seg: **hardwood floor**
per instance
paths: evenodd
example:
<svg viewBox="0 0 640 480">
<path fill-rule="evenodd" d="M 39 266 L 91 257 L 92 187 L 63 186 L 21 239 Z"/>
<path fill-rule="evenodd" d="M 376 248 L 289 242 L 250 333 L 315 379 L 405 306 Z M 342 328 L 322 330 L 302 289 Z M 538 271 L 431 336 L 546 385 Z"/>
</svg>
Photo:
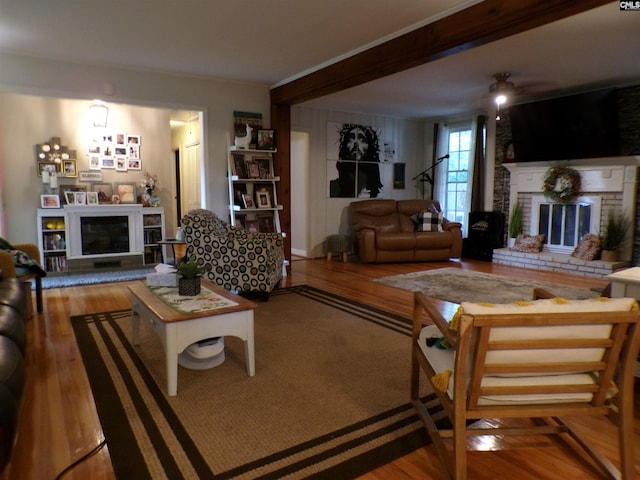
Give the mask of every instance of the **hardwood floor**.
<svg viewBox="0 0 640 480">
<path fill-rule="evenodd" d="M 112 284 L 44 290 L 45 312 L 28 320 L 27 380 L 18 437 L 10 463 L 1 476 L 1 480 L 54 479 L 62 470 L 100 443 L 103 437 L 84 368 L 69 321 L 71 315 L 129 308 L 128 282 Z M 294 259 L 291 273 L 284 281 L 285 286 L 308 284 L 409 318 L 412 306 L 412 293 L 369 282 L 371 278 L 450 266 L 581 288 L 603 288 L 605 281 L 515 268 L 474 261 L 409 264 L 367 265 L 320 259 L 310 260 Z M 472 442 L 475 450 L 469 455 L 470 479 L 564 479 L 568 478 L 597 479 L 602 477 L 587 458 L 574 458 L 562 443 L 544 438 L 508 440 L 480 436 Z M 446 479 L 433 447 L 426 447 L 360 477 L 365 480 Z M 65 475 L 64 479 L 79 479 L 106 480 L 115 478 L 106 447 Z M 606 421 L 591 421 L 580 426 L 614 459 L 616 440 L 612 426 Z M 636 471 L 640 473 L 640 409 L 636 394 L 635 430 L 636 434 Z"/>
</svg>

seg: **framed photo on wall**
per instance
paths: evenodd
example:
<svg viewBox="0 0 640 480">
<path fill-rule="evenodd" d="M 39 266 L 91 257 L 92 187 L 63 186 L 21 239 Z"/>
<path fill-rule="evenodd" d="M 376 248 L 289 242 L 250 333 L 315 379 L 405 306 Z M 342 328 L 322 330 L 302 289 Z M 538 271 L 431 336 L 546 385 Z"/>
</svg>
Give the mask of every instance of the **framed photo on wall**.
<svg viewBox="0 0 640 480">
<path fill-rule="evenodd" d="M 38 165 L 38 175 L 41 177 L 44 171 L 48 172 L 49 175 L 54 174 L 56 174 L 59 170 L 59 164 L 54 162 L 40 162 L 39 160 Z"/>
<path fill-rule="evenodd" d="M 129 158 L 128 160 L 127 169 L 130 170 L 141 170 L 141 160 L 139 159 L 133 159 Z"/>
<path fill-rule="evenodd" d="M 74 178 L 78 177 L 77 162 L 76 160 L 65 160 L 62 162 L 62 166 L 63 172 L 65 177 L 70 177 Z"/>
<path fill-rule="evenodd" d="M 115 159 L 115 167 L 116 171 L 125 172 L 128 170 L 128 165 L 127 158 L 123 156 L 116 156 Z"/>
</svg>

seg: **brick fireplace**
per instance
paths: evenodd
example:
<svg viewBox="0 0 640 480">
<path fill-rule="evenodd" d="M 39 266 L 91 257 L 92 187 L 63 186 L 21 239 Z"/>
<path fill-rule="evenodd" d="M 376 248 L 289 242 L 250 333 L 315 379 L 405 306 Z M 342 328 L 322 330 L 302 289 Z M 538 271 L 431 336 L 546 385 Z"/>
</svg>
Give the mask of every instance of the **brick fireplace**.
<svg viewBox="0 0 640 480">
<path fill-rule="evenodd" d="M 613 210 L 621 210 L 631 218 L 635 218 L 637 184 L 637 172 L 640 157 L 635 156 L 573 161 L 569 165 L 580 173 L 582 184 L 582 194 L 568 210 L 580 212 L 581 217 L 579 223 L 583 231 L 599 234 L 603 229 L 608 213 Z M 500 249 L 494 251 L 493 262 L 546 270 L 560 271 L 587 276 L 603 277 L 618 269 L 629 266 L 632 256 L 632 243 L 631 239 L 620 250 L 621 262 L 603 262 L 599 261 L 585 262 L 569 256 L 577 242 L 571 238 L 573 230 L 569 230 L 553 234 L 553 240 L 548 239 L 541 254 L 527 254 Z M 537 162 L 502 164 L 510 173 L 510 206 L 518 202 L 523 206 L 524 213 L 523 224 L 525 233 L 536 236 L 539 232 L 540 212 L 552 206 L 542 193 L 543 177 L 551 165 Z M 559 210 L 564 207 L 556 206 Z"/>
</svg>

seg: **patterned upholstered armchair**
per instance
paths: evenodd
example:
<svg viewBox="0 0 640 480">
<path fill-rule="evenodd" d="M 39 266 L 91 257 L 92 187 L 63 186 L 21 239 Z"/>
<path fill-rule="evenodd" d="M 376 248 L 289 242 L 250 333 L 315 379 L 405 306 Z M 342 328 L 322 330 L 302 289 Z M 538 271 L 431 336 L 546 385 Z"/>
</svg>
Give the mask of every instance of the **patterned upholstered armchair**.
<svg viewBox="0 0 640 480">
<path fill-rule="evenodd" d="M 216 217 L 213 212 L 202 209 L 196 209 L 188 212 L 182 219 L 181 223 L 187 248 L 186 256 L 206 268 L 205 277 L 214 283 L 228 290 L 237 290 L 242 293 L 257 292 L 267 294 L 276 287 L 281 279 L 284 260 L 284 252 L 282 235 L 275 233 L 250 233 L 230 225 Z"/>
</svg>

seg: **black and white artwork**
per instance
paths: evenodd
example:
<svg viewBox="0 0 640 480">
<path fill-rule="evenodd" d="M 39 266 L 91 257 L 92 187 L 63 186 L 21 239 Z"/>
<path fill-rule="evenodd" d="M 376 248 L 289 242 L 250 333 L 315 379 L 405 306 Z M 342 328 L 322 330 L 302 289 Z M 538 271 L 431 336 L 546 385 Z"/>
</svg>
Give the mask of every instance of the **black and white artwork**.
<svg viewBox="0 0 640 480">
<path fill-rule="evenodd" d="M 328 123 L 328 154 L 329 160 L 328 165 L 329 197 L 356 198 L 375 198 L 379 196 L 383 187 L 380 172 L 380 152 L 379 133 L 374 127 L 348 123 Z M 335 157 L 337 152 L 337 160 L 330 160 Z"/>
</svg>

